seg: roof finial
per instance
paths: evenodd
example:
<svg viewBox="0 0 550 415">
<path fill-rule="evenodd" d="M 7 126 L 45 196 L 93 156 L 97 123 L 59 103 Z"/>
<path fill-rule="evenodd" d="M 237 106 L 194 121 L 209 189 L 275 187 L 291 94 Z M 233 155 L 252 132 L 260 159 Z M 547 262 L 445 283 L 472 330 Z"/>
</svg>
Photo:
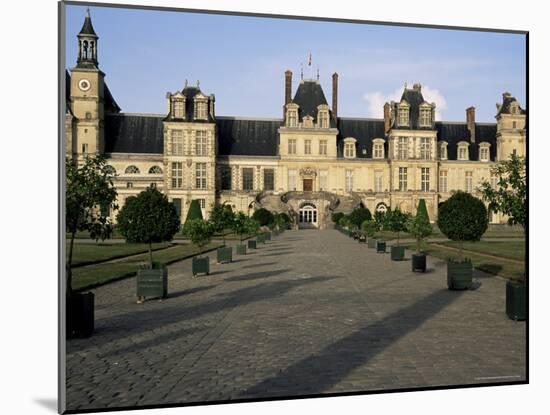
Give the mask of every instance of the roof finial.
<svg viewBox="0 0 550 415">
<path fill-rule="evenodd" d="M 404 87 L 406 90 L 407 86 L 407 82 L 404 83 Z"/>
<path fill-rule="evenodd" d="M 200 80 L 197 80 L 197 88 L 201 87 L 200 86 Z"/>
<path fill-rule="evenodd" d="M 86 12 L 86 16 L 87 18 L 91 18 L 90 11 L 89 7 L 87 7 Z"/>
<path fill-rule="evenodd" d="M 319 80 L 319 68 L 317 65 L 317 76 L 316 77 L 318 82 Z"/>
<path fill-rule="evenodd" d="M 303 80 L 303 63 L 299 64 L 301 65 L 301 73 L 300 71 L 301 76 L 301 80 Z"/>
<path fill-rule="evenodd" d="M 188 84 L 188 80 L 186 78 L 184 84 L 184 89 L 187 88 Z"/>
</svg>

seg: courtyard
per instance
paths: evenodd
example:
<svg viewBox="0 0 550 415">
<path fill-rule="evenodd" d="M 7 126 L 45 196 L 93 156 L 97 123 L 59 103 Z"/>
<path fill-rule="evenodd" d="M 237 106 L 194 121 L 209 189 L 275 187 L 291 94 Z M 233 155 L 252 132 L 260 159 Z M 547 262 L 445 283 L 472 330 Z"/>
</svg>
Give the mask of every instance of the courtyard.
<svg viewBox="0 0 550 415">
<path fill-rule="evenodd" d="M 136 305 L 135 278 L 129 278 L 96 288 L 95 333 L 91 338 L 70 340 L 67 344 L 67 407 L 72 410 L 242 399 L 469 384 L 523 381 L 526 376 L 525 322 L 514 322 L 505 316 L 505 279 L 476 270 L 474 290 L 455 292 L 447 290 L 445 261 L 429 256 L 426 274 L 411 273 L 411 261 L 391 262 L 389 254 L 379 254 L 334 230 L 288 231 L 229 264 L 215 265 L 215 252 L 211 253 L 211 274 L 192 278 L 190 258 L 169 265 L 169 297 L 162 301 L 152 300 Z"/>
</svg>

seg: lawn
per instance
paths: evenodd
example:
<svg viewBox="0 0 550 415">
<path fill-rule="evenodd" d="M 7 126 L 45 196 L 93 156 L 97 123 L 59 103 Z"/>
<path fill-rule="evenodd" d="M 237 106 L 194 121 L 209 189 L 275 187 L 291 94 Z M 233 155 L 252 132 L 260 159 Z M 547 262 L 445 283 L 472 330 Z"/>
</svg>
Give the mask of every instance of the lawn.
<svg viewBox="0 0 550 415">
<path fill-rule="evenodd" d="M 482 271 L 512 279 L 520 279 L 525 271 L 523 259 L 521 252 L 524 252 L 525 247 L 523 242 L 515 241 L 506 242 L 502 241 L 492 241 L 489 242 L 464 243 L 471 250 L 465 251 L 465 255 L 472 260 L 474 267 Z M 450 258 L 459 259 L 459 252 L 453 249 L 448 249 L 455 247 L 456 242 L 445 242 L 436 244 L 424 244 L 423 251 L 432 256 L 445 260 Z M 410 249 L 416 249 L 416 244 L 410 243 L 402 244 Z M 491 255 L 500 256 L 501 258 L 493 258 L 480 255 L 484 253 Z M 515 249 L 519 253 L 512 253 Z"/>
<path fill-rule="evenodd" d="M 135 275 L 139 266 L 148 261 L 148 254 L 142 254 L 128 259 L 124 259 L 113 262 L 105 262 L 97 264 L 79 267 L 73 269 L 73 290 L 79 290 L 89 289 L 116 280 Z M 160 250 L 153 254 L 153 260 L 165 264 L 169 264 L 189 257 L 198 254 L 197 248 L 193 245 L 185 245 L 179 244 L 168 248 Z M 216 249 L 221 244 L 209 244 L 204 251 Z"/>
<path fill-rule="evenodd" d="M 483 234 L 482 238 L 524 238 L 525 236 L 524 232 L 520 228 L 503 225 L 492 226 Z M 397 238 L 397 233 L 389 231 L 380 231 L 375 234 L 375 238 L 383 240 L 393 240 Z M 433 231 L 428 239 L 437 239 L 446 238 L 436 226 L 433 226 Z M 400 238 L 405 239 L 409 239 L 413 238 L 410 234 L 404 232 L 400 233 Z"/>
<path fill-rule="evenodd" d="M 136 254 L 148 252 L 148 244 L 113 243 L 105 242 L 94 243 L 75 243 L 73 250 L 73 267 L 83 266 Z M 173 245 L 169 243 L 157 243 L 152 245 L 152 250 L 164 249 Z M 67 243 L 67 254 L 69 249 L 69 243 Z"/>
</svg>

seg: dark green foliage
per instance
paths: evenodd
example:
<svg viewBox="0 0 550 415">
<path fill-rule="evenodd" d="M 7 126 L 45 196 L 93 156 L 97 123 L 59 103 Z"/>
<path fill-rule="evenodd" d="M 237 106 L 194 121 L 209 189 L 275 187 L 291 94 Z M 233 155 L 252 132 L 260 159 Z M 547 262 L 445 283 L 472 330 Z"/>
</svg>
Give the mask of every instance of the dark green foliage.
<svg viewBox="0 0 550 415">
<path fill-rule="evenodd" d="M 497 187 L 494 189 L 488 181 L 482 182 L 480 189 L 483 199 L 489 203 L 489 210 L 507 215 L 509 224 L 519 224 L 525 228 L 527 218 L 526 187 L 526 165 L 525 158 L 512 154 L 510 159 L 501 162 L 492 169 L 492 173 L 498 177 Z"/>
<path fill-rule="evenodd" d="M 150 263 L 150 267 L 153 267 L 151 244 L 160 242 L 171 241 L 175 233 L 179 231 L 180 221 L 175 206 L 168 201 L 167 197 L 155 188 L 150 187 L 140 193 L 136 196 L 132 196 L 127 199 L 126 203 L 117 215 L 117 229 L 125 238 L 127 242 L 134 243 L 149 243 Z"/>
<path fill-rule="evenodd" d="M 368 237 L 372 238 L 377 231 L 381 229 L 376 221 L 371 219 L 372 220 L 367 220 L 362 223 L 361 228 L 367 235 Z"/>
<path fill-rule="evenodd" d="M 189 207 L 186 218 L 185 223 L 186 225 L 188 221 L 196 219 L 203 219 L 202 211 L 198 200 L 192 200 Z"/>
<path fill-rule="evenodd" d="M 250 219 L 242 212 L 238 212 L 235 216 L 233 220 L 231 225 L 231 229 L 237 234 L 240 235 L 240 240 L 242 243 L 243 237 L 243 235 L 248 233 L 248 222 Z"/>
<path fill-rule="evenodd" d="M 184 231 L 186 235 L 190 238 L 192 243 L 199 249 L 199 254 L 202 254 L 204 246 L 210 243 L 212 237 L 214 233 L 214 229 L 211 223 L 203 219 L 193 219 L 186 222 L 184 226 Z"/>
<path fill-rule="evenodd" d="M 80 167 L 72 160 L 66 158 L 66 231 L 71 235 L 66 264 L 67 288 L 67 293 L 72 294 L 72 258 L 75 236 L 77 231 L 87 231 L 92 239 L 103 240 L 111 236 L 113 228 L 110 220 L 106 215 L 107 206 L 113 209 L 119 208 L 114 202 L 117 196 L 112 180 L 113 176 L 107 167 L 104 156 L 87 157 Z"/>
<path fill-rule="evenodd" d="M 212 225 L 215 232 L 222 233 L 223 243 L 225 247 L 225 235 L 224 230 L 230 228 L 235 217 L 235 216 L 230 205 L 223 204 L 223 205 L 218 204 L 214 204 L 211 211 L 209 219 Z"/>
<path fill-rule="evenodd" d="M 279 213 L 278 216 L 283 220 L 285 224 L 289 224 L 291 221 L 291 220 L 288 214 L 283 212 L 281 213 Z"/>
<path fill-rule="evenodd" d="M 260 225 L 258 221 L 252 218 L 247 218 L 246 223 L 246 225 L 247 233 L 253 235 L 257 235 L 260 229 Z"/>
<path fill-rule="evenodd" d="M 384 228 L 385 220 L 386 213 L 378 211 L 376 211 L 374 217 L 374 221 L 375 221 L 377 225 L 379 230 Z"/>
<path fill-rule="evenodd" d="M 339 224 L 342 226 L 346 228 L 349 228 L 351 225 L 349 215 L 343 215 L 339 220 Z"/>
<path fill-rule="evenodd" d="M 402 212 L 399 208 L 396 208 L 387 212 L 385 216 L 385 225 L 384 229 L 386 229 L 397 233 L 397 243 L 399 246 L 399 238 L 400 232 L 404 232 L 407 230 L 406 225 L 411 215 L 407 213 Z"/>
<path fill-rule="evenodd" d="M 338 224 L 340 219 L 345 215 L 343 212 L 337 212 L 332 214 L 331 219 L 335 224 Z"/>
<path fill-rule="evenodd" d="M 284 216 L 283 215 L 287 216 L 288 219 L 288 215 L 287 215 L 283 213 L 279 213 L 274 215 L 274 222 L 273 224 L 275 229 L 280 230 L 286 227 L 287 223 Z"/>
<path fill-rule="evenodd" d="M 407 221 L 407 231 L 416 238 L 417 242 L 417 253 L 420 253 L 421 245 L 422 240 L 427 237 L 432 233 L 432 226 L 430 222 L 424 198 L 420 200 L 418 204 L 416 215 Z"/>
<path fill-rule="evenodd" d="M 370 212 L 367 208 L 357 208 L 352 211 L 349 215 L 350 224 L 355 228 L 359 228 L 365 220 L 372 220 L 372 216 Z"/>
<path fill-rule="evenodd" d="M 260 226 L 267 226 L 273 223 L 274 221 L 274 215 L 268 210 L 264 208 L 260 208 L 253 213 L 252 218 L 257 221 Z"/>
<path fill-rule="evenodd" d="M 466 192 L 458 191 L 451 196 L 441 207 L 439 210 L 438 227 L 442 233 L 452 240 L 463 242 L 464 241 L 479 241 L 481 237 L 486 231 L 488 224 L 488 219 L 487 210 L 483 202 L 479 199 Z"/>
</svg>

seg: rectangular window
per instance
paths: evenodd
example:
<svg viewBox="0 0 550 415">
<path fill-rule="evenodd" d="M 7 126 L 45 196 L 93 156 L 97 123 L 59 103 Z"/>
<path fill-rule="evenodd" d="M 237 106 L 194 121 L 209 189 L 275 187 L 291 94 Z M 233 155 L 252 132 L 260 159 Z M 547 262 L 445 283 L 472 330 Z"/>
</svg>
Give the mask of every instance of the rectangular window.
<svg viewBox="0 0 550 415">
<path fill-rule="evenodd" d="M 325 111 L 323 111 L 319 113 L 319 122 L 320 128 L 327 128 L 329 127 L 328 118 L 328 113 Z"/>
<path fill-rule="evenodd" d="M 320 173 L 319 186 L 321 191 L 326 190 L 327 190 L 328 182 L 327 183 L 328 175 L 328 171 L 324 170 L 321 170 Z"/>
<path fill-rule="evenodd" d="M 346 192 L 350 192 L 353 191 L 353 170 L 346 170 L 345 173 L 345 186 Z"/>
<path fill-rule="evenodd" d="M 327 140 L 320 140 L 319 143 L 319 154 L 322 155 L 326 155 L 327 153 Z"/>
<path fill-rule="evenodd" d="M 467 160 L 468 158 L 468 150 L 465 146 L 461 146 L 460 148 L 459 146 L 459 152 L 458 156 L 459 160 Z"/>
<path fill-rule="evenodd" d="M 272 169 L 264 169 L 264 190 L 273 191 L 274 189 L 274 170 Z"/>
<path fill-rule="evenodd" d="M 196 155 L 200 156 L 204 156 L 207 155 L 207 132 L 205 131 L 199 131 L 201 130 L 195 132 L 195 147 Z"/>
<path fill-rule="evenodd" d="M 182 156 L 183 154 L 183 131 L 181 130 L 172 130 L 171 132 L 172 146 L 172 155 L 178 156 Z"/>
<path fill-rule="evenodd" d="M 86 154 L 87 152 L 88 154 L 88 144 L 84 143 L 82 145 L 82 153 Z"/>
<path fill-rule="evenodd" d="M 483 161 L 488 161 L 489 159 L 489 148 L 485 147 L 481 147 L 480 150 L 480 160 Z"/>
<path fill-rule="evenodd" d="M 473 173 L 472 171 L 469 171 L 465 172 L 465 190 L 466 192 L 471 193 L 473 189 Z"/>
<path fill-rule="evenodd" d="M 398 159 L 403 160 L 407 159 L 408 157 L 408 138 L 406 137 L 398 137 L 398 146 L 397 150 L 398 154 Z"/>
<path fill-rule="evenodd" d="M 181 210 L 182 202 L 181 198 L 175 198 L 171 200 L 176 210 L 178 216 L 181 220 Z"/>
<path fill-rule="evenodd" d="M 405 126 L 409 124 L 409 109 L 407 108 L 399 108 L 398 113 L 398 124 L 401 126 Z"/>
<path fill-rule="evenodd" d="M 206 189 L 207 185 L 206 168 L 206 163 L 196 163 L 196 169 L 195 184 L 197 189 Z"/>
<path fill-rule="evenodd" d="M 490 180 L 490 184 L 493 189 L 497 189 L 498 185 L 498 175 L 495 173 L 491 173 Z"/>
<path fill-rule="evenodd" d="M 231 167 L 227 166 L 222 166 L 220 172 L 221 190 L 231 190 L 232 184 L 232 174 Z"/>
<path fill-rule="evenodd" d="M 375 158 L 379 159 L 384 158 L 384 149 L 383 144 L 376 144 L 374 145 L 373 154 L 373 158 Z"/>
<path fill-rule="evenodd" d="M 204 210 L 206 206 L 206 202 L 205 199 L 197 199 L 201 208 L 202 209 Z"/>
<path fill-rule="evenodd" d="M 423 160 L 427 160 L 431 158 L 430 138 L 424 137 L 423 136 L 420 140 L 420 158 Z"/>
<path fill-rule="evenodd" d="M 399 167 L 399 182 L 398 180 L 399 186 L 399 191 L 407 191 L 407 168 L 405 167 Z"/>
<path fill-rule="evenodd" d="M 446 193 L 444 192 L 448 192 L 448 175 L 447 171 L 440 171 L 439 178 L 439 192 Z"/>
<path fill-rule="evenodd" d="M 289 139 L 288 142 L 288 154 L 296 154 L 296 139 Z"/>
<path fill-rule="evenodd" d="M 288 126 L 291 127 L 296 127 L 297 125 L 297 115 L 296 111 L 288 111 L 287 115 L 288 117 Z"/>
<path fill-rule="evenodd" d="M 296 190 L 296 170 L 288 170 L 288 189 L 289 191 L 293 191 Z"/>
<path fill-rule="evenodd" d="M 173 105 L 174 111 L 173 116 L 176 118 L 184 118 L 183 100 L 176 100 L 174 102 L 173 100 Z"/>
<path fill-rule="evenodd" d="M 253 190 L 254 186 L 254 169 L 252 168 L 243 168 L 242 171 L 242 189 L 247 191 L 252 190 Z"/>
<path fill-rule="evenodd" d="M 172 188 L 182 188 L 183 186 L 183 175 L 182 162 L 172 162 L 171 165 L 171 171 L 172 179 L 171 177 L 172 184 Z"/>
<path fill-rule="evenodd" d="M 420 126 L 423 127 L 427 127 L 431 126 L 431 113 L 430 109 L 426 108 L 422 108 L 424 109 L 420 109 Z"/>
<path fill-rule="evenodd" d="M 311 140 L 305 140 L 304 143 L 304 154 L 308 155 L 311 154 Z"/>
<path fill-rule="evenodd" d="M 427 192 L 429 191 L 430 183 L 430 179 L 429 168 L 421 168 L 421 191 Z"/>
<path fill-rule="evenodd" d="M 441 143 L 439 149 L 439 158 L 442 160 L 446 160 L 447 158 L 447 146 L 445 143 Z"/>
<path fill-rule="evenodd" d="M 374 176 L 374 191 L 377 192 L 382 192 L 383 184 L 383 172 L 379 170 L 376 170 Z"/>
<path fill-rule="evenodd" d="M 355 156 L 355 144 L 351 143 L 345 143 L 344 154 L 345 157 L 348 158 L 354 158 Z"/>
<path fill-rule="evenodd" d="M 194 107 L 194 118 L 199 119 L 206 119 L 207 117 L 207 113 L 206 109 L 207 107 L 206 102 L 196 101 L 195 100 Z"/>
</svg>

